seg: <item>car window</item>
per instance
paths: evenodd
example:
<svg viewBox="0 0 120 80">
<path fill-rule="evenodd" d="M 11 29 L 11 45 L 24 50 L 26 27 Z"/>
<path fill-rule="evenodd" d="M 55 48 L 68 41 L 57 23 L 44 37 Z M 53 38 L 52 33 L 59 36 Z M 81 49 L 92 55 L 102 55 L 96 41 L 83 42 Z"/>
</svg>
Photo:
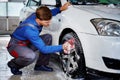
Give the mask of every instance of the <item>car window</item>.
<svg viewBox="0 0 120 80">
<path fill-rule="evenodd" d="M 99 0 L 99 3 L 110 4 L 120 4 L 120 0 Z"/>
<path fill-rule="evenodd" d="M 27 6 L 39 6 L 41 4 L 41 0 L 29 0 Z"/>
</svg>

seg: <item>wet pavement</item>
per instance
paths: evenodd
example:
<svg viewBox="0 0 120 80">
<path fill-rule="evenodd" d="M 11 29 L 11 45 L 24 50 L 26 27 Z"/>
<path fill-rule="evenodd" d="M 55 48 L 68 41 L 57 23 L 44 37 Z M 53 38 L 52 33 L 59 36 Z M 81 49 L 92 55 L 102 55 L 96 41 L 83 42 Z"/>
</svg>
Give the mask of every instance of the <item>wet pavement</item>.
<svg viewBox="0 0 120 80">
<path fill-rule="evenodd" d="M 8 61 L 12 58 L 8 53 L 6 49 L 7 44 L 10 38 L 9 35 L 0 35 L 0 80 L 72 80 L 72 79 L 67 77 L 63 72 L 60 67 L 60 65 L 56 62 L 52 60 L 50 62 L 49 66 L 53 67 L 55 69 L 53 70 L 55 71 L 51 72 L 35 71 L 33 70 L 35 62 L 32 64 L 22 69 L 21 69 L 23 73 L 21 76 L 16 75 L 12 75 L 9 68 L 8 68 L 6 64 L 7 64 Z M 111 78 L 101 77 L 97 77 L 91 76 L 89 74 L 89 80 L 114 80 Z M 82 79 L 78 79 L 76 80 L 80 80 Z"/>
<path fill-rule="evenodd" d="M 5 35 L 1 36 L 0 34 L 0 80 L 66 80 L 64 74 L 59 67 L 59 66 L 56 65 L 52 62 L 51 61 L 49 66 L 53 66 L 54 67 L 54 71 L 53 72 L 49 72 L 35 71 L 33 70 L 34 66 L 34 63 L 22 69 L 21 69 L 23 73 L 22 76 L 18 76 L 16 74 L 16 76 L 11 74 L 10 70 L 7 65 L 6 65 L 9 60 L 13 58 L 8 54 L 8 53 L 6 49 L 7 44 L 10 38 L 8 35 Z"/>
</svg>

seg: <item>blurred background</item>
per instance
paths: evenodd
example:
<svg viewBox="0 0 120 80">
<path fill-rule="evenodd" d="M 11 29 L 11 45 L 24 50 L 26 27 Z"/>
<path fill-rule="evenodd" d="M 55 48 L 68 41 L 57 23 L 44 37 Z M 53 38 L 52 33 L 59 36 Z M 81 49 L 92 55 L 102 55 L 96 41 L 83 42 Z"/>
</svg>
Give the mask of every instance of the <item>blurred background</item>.
<svg viewBox="0 0 120 80">
<path fill-rule="evenodd" d="M 0 0 L 0 34 L 8 34 L 12 32 L 17 26 L 19 23 L 19 17 L 21 8 L 25 5 L 22 3 L 26 0 Z"/>
</svg>

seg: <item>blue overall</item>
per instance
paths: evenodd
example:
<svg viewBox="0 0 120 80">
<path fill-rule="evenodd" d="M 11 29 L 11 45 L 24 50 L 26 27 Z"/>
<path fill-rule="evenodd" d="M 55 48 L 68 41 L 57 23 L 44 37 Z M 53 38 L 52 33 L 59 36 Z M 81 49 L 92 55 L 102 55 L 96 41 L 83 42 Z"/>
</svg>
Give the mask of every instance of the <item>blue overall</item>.
<svg viewBox="0 0 120 80">
<path fill-rule="evenodd" d="M 7 48 L 9 53 L 15 58 L 10 61 L 13 65 L 14 66 L 19 69 L 24 67 L 30 64 L 35 61 L 36 57 L 36 53 L 33 51 L 39 50 L 40 53 L 36 63 L 36 66 L 43 65 L 48 65 L 50 56 L 50 54 L 54 54 L 53 53 L 62 51 L 62 45 L 59 45 L 51 46 L 52 42 L 52 36 L 49 34 L 39 35 L 42 30 L 42 28 L 43 26 L 38 25 L 35 19 L 36 19 L 36 15 L 37 14 L 33 13 L 21 23 L 20 24 L 18 28 L 16 28 L 16 29 L 13 33 L 10 41 Z M 56 8 L 51 10 L 53 16 L 57 15 L 60 11 L 60 8 Z"/>
</svg>

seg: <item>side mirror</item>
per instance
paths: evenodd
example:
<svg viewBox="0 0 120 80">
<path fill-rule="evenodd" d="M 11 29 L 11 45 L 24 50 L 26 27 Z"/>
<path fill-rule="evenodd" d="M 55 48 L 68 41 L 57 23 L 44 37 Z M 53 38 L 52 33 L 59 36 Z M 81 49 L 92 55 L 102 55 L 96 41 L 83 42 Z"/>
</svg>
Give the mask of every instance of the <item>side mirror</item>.
<svg viewBox="0 0 120 80">
<path fill-rule="evenodd" d="M 41 4 L 44 5 L 56 6 L 56 0 L 41 0 Z"/>
<path fill-rule="evenodd" d="M 23 4 L 26 5 L 26 1 L 23 1 Z"/>
<path fill-rule="evenodd" d="M 27 2 L 27 0 L 23 0 L 23 4 L 26 5 L 27 5 L 28 0 Z"/>
<path fill-rule="evenodd" d="M 40 0 L 33 0 L 34 2 L 39 3 Z"/>
</svg>

